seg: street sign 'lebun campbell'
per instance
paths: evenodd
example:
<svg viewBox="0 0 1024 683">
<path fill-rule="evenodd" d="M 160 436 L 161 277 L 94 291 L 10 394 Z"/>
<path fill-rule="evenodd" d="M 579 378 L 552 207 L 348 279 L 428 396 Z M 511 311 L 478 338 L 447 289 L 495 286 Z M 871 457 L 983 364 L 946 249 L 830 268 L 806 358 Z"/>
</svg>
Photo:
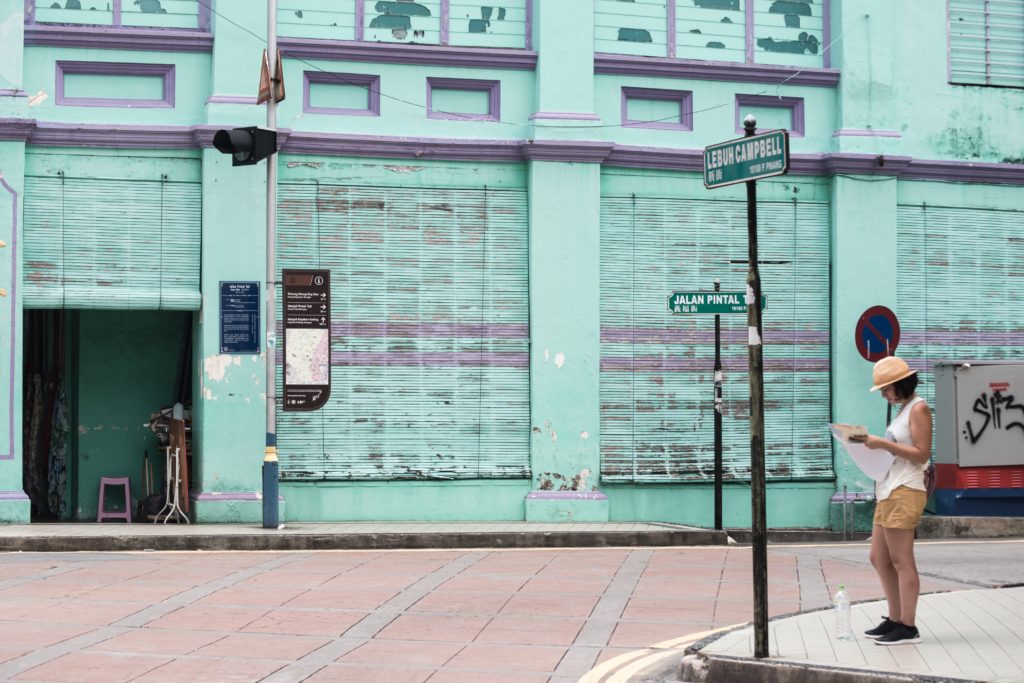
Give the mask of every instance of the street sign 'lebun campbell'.
<svg viewBox="0 0 1024 683">
<path fill-rule="evenodd" d="M 708 146 L 704 151 L 704 185 L 709 189 L 787 173 L 789 169 L 789 151 L 788 130 L 776 130 Z"/>
</svg>

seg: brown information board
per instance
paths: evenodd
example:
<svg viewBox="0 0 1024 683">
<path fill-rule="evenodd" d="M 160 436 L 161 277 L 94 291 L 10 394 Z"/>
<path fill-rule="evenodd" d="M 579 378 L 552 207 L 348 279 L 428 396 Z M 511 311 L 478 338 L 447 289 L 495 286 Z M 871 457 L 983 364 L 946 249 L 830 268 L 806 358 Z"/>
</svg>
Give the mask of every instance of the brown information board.
<svg viewBox="0 0 1024 683">
<path fill-rule="evenodd" d="M 283 411 L 314 411 L 325 405 L 330 395 L 330 270 L 303 270 L 285 269 L 283 273 L 284 376 Z"/>
</svg>

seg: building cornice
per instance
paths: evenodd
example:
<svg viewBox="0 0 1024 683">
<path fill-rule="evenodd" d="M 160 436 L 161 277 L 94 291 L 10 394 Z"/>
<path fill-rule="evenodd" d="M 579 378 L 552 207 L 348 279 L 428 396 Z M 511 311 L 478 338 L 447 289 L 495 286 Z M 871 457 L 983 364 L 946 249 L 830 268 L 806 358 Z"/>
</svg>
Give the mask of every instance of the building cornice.
<svg viewBox="0 0 1024 683">
<path fill-rule="evenodd" d="M 699 172 L 703 169 L 703 150 L 662 148 L 622 145 L 601 141 L 523 140 L 416 138 L 324 133 L 278 129 L 278 148 L 288 154 L 497 162 L 518 162 L 534 160 L 593 163 L 619 167 Z M 796 175 L 832 176 L 842 174 L 887 176 L 908 180 L 923 180 L 993 184 L 1024 185 L 1024 164 L 914 159 L 910 157 L 871 154 L 829 153 L 827 154 L 791 154 L 790 174 Z M 206 124 L 193 126 L 117 126 L 40 122 L 30 119 L 0 118 L 0 140 L 20 141 L 39 146 L 158 149 L 209 148 L 216 130 L 226 127 Z"/>
<path fill-rule="evenodd" d="M 212 52 L 213 36 L 210 32 L 166 29 L 87 27 L 69 26 L 30 25 L 25 27 L 25 46 L 94 49 L 114 49 L 170 52 Z"/>
<path fill-rule="evenodd" d="M 277 43 L 285 57 L 342 61 L 459 67 L 522 70 L 535 70 L 537 61 L 537 53 L 529 50 L 461 47 L 429 45 L 376 43 L 369 42 L 324 40 L 281 37 Z"/>
<path fill-rule="evenodd" d="M 837 87 L 841 73 L 835 69 L 800 69 L 793 67 L 729 62 L 715 62 L 600 53 L 595 53 L 594 58 L 594 72 L 598 74 L 608 74 L 701 80 L 759 83 L 828 87 Z"/>
</svg>

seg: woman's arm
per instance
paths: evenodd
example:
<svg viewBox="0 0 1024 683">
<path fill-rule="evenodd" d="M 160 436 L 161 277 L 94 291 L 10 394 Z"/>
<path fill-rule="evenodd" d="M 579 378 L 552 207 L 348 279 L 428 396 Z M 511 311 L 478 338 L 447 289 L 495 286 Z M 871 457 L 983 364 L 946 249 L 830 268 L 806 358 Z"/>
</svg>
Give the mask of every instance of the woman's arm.
<svg viewBox="0 0 1024 683">
<path fill-rule="evenodd" d="M 918 464 L 923 464 L 929 461 L 931 452 L 932 430 L 932 424 L 931 411 L 923 401 L 913 406 L 909 419 L 909 424 L 913 445 L 901 445 L 883 438 L 871 435 L 860 439 L 852 438 L 850 439 L 860 441 L 872 449 L 884 449 L 896 456 Z"/>
</svg>

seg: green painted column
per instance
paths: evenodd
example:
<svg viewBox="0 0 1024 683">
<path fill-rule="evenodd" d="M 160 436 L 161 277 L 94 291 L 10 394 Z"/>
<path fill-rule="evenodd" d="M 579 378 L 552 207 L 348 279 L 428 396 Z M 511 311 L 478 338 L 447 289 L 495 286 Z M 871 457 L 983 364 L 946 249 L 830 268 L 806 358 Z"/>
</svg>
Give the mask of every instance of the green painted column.
<svg viewBox="0 0 1024 683">
<path fill-rule="evenodd" d="M 593 70 L 594 4 L 583 0 L 561 0 L 557 2 L 533 2 L 534 22 L 533 44 L 538 53 L 535 93 L 536 99 L 533 115 L 529 118 L 535 126 L 531 132 L 534 138 L 581 139 L 587 131 L 573 131 L 574 126 L 584 128 L 600 120 L 594 113 L 594 75 Z"/>
<path fill-rule="evenodd" d="M 885 306 L 897 313 L 897 181 L 879 176 L 838 177 L 834 177 L 831 207 L 832 316 L 832 416 L 836 422 L 866 424 L 873 435 L 885 433 L 886 403 L 877 392 L 870 392 L 873 365 L 860 355 L 855 345 L 855 327 L 861 315 L 872 306 Z M 846 485 L 849 491 L 873 491 L 873 482 L 859 470 L 840 446 L 835 445 L 835 466 L 837 491 Z"/>
<path fill-rule="evenodd" d="M 600 408 L 599 403 L 600 342 L 599 297 L 599 248 L 600 164 L 532 161 L 529 174 L 530 226 L 531 434 L 531 462 L 534 490 L 526 498 L 527 521 L 576 520 L 608 520 L 608 501 L 596 488 L 599 481 Z"/>
<path fill-rule="evenodd" d="M 22 303 L 20 297 L 22 275 L 20 245 L 23 212 L 25 145 L 23 141 L 0 141 L 0 240 L 5 245 L 0 248 L 0 287 L 3 291 L 0 297 L 0 523 L 28 523 L 30 519 L 30 502 L 23 490 L 22 463 Z"/>
<path fill-rule="evenodd" d="M 233 167 L 229 156 L 207 147 L 203 152 L 203 234 L 202 267 L 203 311 L 195 332 L 196 371 L 200 378 L 194 401 L 195 443 L 197 458 L 195 514 L 199 522 L 259 522 L 262 518 L 262 464 L 265 442 L 265 364 L 268 348 L 263 329 L 265 325 L 266 161 L 253 166 Z M 212 19 L 216 39 L 212 58 L 212 92 L 207 108 L 207 122 L 225 128 L 266 124 L 266 107 L 255 105 L 261 56 L 265 43 L 215 14 Z M 219 285 L 223 280 L 259 283 L 260 319 L 260 354 L 221 354 Z M 218 14 L 230 17 L 250 17 L 245 26 L 264 39 L 266 32 L 266 4 L 247 0 L 219 0 Z"/>
</svg>

